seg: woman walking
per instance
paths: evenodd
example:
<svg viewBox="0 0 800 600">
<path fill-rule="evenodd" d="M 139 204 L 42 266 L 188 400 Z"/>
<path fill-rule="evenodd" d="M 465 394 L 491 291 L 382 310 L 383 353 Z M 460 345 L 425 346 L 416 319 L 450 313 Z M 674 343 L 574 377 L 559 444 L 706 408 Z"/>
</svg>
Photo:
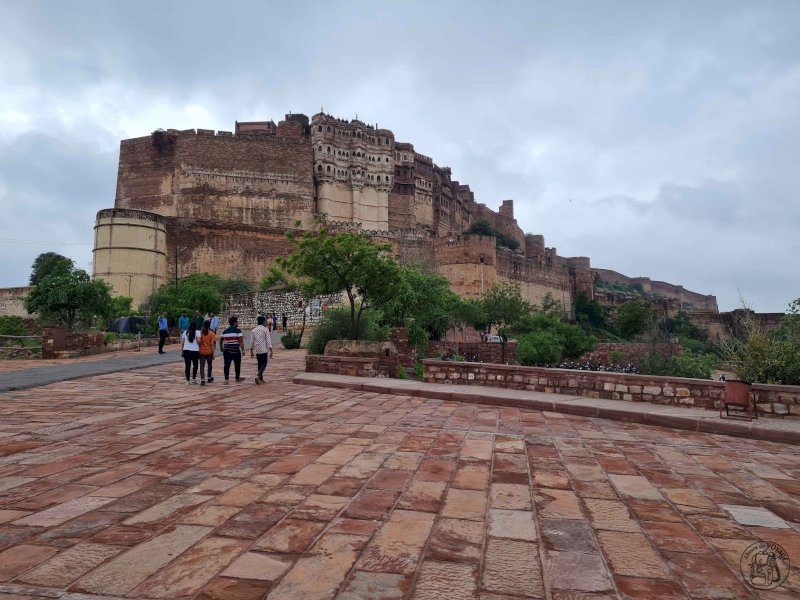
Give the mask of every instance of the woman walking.
<svg viewBox="0 0 800 600">
<path fill-rule="evenodd" d="M 196 330 L 196 323 L 189 323 L 187 331 L 182 334 L 182 348 L 185 365 L 185 372 L 186 384 L 196 384 L 196 377 L 198 369 L 199 355 L 199 336 Z M 192 368 L 192 376 L 190 382 L 190 365 Z"/>
<path fill-rule="evenodd" d="M 205 368 L 207 364 L 207 374 L 209 383 L 213 382 L 212 370 L 214 355 L 214 345 L 216 340 L 216 336 L 213 330 L 211 330 L 211 320 L 206 320 L 201 331 L 199 343 L 199 353 L 201 386 L 206 385 L 206 372 Z"/>
</svg>

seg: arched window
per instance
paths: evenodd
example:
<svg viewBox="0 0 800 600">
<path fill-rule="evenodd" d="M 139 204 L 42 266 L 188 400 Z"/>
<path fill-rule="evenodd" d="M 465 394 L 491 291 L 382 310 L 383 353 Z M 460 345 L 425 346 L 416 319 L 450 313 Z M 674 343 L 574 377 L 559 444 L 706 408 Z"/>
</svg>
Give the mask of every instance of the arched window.
<svg viewBox="0 0 800 600">
<path fill-rule="evenodd" d="M 388 182 L 389 182 L 389 176 L 387 176 L 389 175 L 385 176 L 385 181 Z"/>
<path fill-rule="evenodd" d="M 385 162 L 388 163 L 390 162 L 388 157 L 386 157 Z"/>
<path fill-rule="evenodd" d="M 330 173 L 331 171 L 331 167 L 329 166 L 327 166 L 327 172 Z"/>
<path fill-rule="evenodd" d="M 318 165 L 317 168 L 317 169 L 320 173 L 322 170 L 322 165 Z"/>
<path fill-rule="evenodd" d="M 329 147 L 326 148 L 328 154 L 332 153 L 331 152 L 331 148 Z"/>
<path fill-rule="evenodd" d="M 320 146 L 322 145 L 318 146 L 318 151 L 321 152 L 322 152 L 322 146 Z"/>
<path fill-rule="evenodd" d="M 320 124 L 318 127 L 318 132 L 322 132 L 323 130 L 322 126 Z"/>
<path fill-rule="evenodd" d="M 329 126 L 327 126 L 327 132 L 331 132 L 331 127 Z"/>
</svg>

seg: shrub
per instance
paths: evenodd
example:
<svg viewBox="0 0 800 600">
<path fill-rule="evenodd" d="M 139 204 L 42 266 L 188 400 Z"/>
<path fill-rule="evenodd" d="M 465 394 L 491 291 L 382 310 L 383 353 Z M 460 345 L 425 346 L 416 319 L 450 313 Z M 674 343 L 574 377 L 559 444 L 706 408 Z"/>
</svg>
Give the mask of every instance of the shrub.
<svg viewBox="0 0 800 600">
<path fill-rule="evenodd" d="M 287 330 L 281 338 L 281 342 L 285 350 L 286 349 L 296 349 L 300 347 L 300 336 L 291 330 Z"/>
<path fill-rule="evenodd" d="M 327 342 L 333 340 L 350 339 L 351 329 L 350 307 L 338 307 L 326 310 L 324 316 L 315 329 L 309 340 L 307 347 L 309 354 L 323 354 Z M 358 323 L 358 339 L 372 341 L 384 341 L 388 339 L 388 329 L 378 325 L 379 319 L 377 315 L 371 311 L 365 311 Z"/>
<path fill-rule="evenodd" d="M 401 379 L 406 379 L 407 377 L 406 371 L 403 365 L 399 365 L 398 370 L 398 378 Z"/>
<path fill-rule="evenodd" d="M 680 355 L 672 357 L 668 362 L 666 375 L 677 377 L 681 377 L 703 379 L 710 379 L 714 370 L 718 368 L 721 360 L 714 354 L 706 353 L 694 352 L 690 350 L 686 350 Z"/>
<path fill-rule="evenodd" d="M 417 362 L 414 367 L 417 380 L 422 381 L 424 380 L 424 364 Z"/>
<path fill-rule="evenodd" d="M 517 347 L 517 360 L 520 364 L 528 366 L 551 364 L 560 361 L 563 355 L 564 349 L 561 338 L 553 331 L 540 330 L 526 334 L 519 339 Z"/>
</svg>

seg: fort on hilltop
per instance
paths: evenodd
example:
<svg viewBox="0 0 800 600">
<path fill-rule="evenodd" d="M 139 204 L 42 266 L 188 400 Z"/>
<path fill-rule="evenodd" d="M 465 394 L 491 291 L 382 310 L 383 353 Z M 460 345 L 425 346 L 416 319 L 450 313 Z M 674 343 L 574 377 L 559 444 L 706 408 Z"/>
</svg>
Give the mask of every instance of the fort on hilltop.
<svg viewBox="0 0 800 600">
<path fill-rule="evenodd" d="M 453 179 L 451 169 L 416 151 L 413 144 L 396 141 L 393 132 L 358 120 L 344 120 L 320 112 L 310 119 L 304 114 L 287 114 L 282 122 L 237 122 L 233 132 L 206 130 L 158 130 L 150 135 L 121 141 L 115 208 L 101 210 L 96 217 L 93 272 L 113 285 L 117 293 L 131 295 L 136 306 L 170 279 L 200 272 L 260 280 L 271 261 L 293 250 L 285 236 L 286 230 L 310 230 L 319 219 L 335 230 L 362 230 L 375 239 L 390 241 L 400 262 L 418 262 L 448 279 L 454 291 L 464 297 L 476 297 L 500 280 L 518 283 L 526 300 L 539 303 L 548 293 L 572 314 L 576 295 L 582 291 L 593 297 L 596 277 L 588 257 L 561 257 L 554 248 L 546 248 L 543 236 L 523 233 L 514 216 L 513 200 L 503 200 L 498 212 L 477 201 L 469 186 Z M 716 299 L 672 287 L 682 308 L 716 309 Z M 495 237 L 465 233 L 474 224 L 485 220 L 507 243 L 498 245 Z M 669 284 L 651 283 L 667 292 Z"/>
</svg>

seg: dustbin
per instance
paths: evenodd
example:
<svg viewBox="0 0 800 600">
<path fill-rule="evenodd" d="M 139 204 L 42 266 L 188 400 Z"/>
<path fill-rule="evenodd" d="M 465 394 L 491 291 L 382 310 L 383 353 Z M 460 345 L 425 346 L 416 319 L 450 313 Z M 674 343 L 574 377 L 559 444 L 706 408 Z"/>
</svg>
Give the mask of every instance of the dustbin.
<svg viewBox="0 0 800 600">
<path fill-rule="evenodd" d="M 740 380 L 725 380 L 725 389 L 724 406 L 727 417 L 735 417 L 752 419 L 754 414 L 750 396 L 752 384 L 748 382 Z M 733 406 L 735 414 L 731 415 L 730 410 Z M 719 415 L 722 417 L 722 408 Z"/>
</svg>

